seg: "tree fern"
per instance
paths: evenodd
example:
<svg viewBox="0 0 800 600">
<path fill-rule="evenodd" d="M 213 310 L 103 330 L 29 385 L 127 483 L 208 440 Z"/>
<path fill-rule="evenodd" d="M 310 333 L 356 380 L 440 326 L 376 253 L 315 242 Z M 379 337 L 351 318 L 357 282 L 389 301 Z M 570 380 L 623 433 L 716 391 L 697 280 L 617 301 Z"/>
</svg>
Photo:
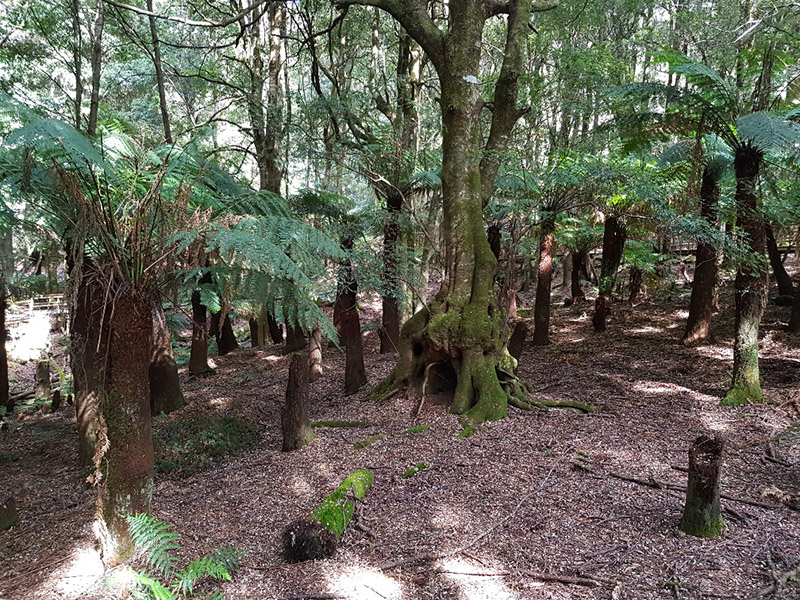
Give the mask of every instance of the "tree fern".
<svg viewBox="0 0 800 600">
<path fill-rule="evenodd" d="M 793 122 L 786 117 L 779 116 L 765 111 L 760 111 L 743 116 L 737 120 L 738 135 L 742 141 L 760 149 L 765 152 L 773 150 L 796 151 L 800 150 L 800 123 Z"/>
</svg>

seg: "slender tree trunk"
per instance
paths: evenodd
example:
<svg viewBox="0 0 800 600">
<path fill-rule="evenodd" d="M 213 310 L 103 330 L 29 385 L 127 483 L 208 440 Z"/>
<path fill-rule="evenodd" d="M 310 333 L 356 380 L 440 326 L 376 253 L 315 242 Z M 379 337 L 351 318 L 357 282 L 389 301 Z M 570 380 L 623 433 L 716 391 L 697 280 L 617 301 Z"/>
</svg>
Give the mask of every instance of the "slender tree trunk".
<svg viewBox="0 0 800 600">
<path fill-rule="evenodd" d="M 83 85 L 82 74 L 82 36 L 80 20 L 80 0 L 72 0 L 71 5 L 73 48 L 73 67 L 75 78 L 75 93 L 74 120 L 75 128 L 80 131 L 83 125 L 82 120 Z"/>
<path fill-rule="evenodd" d="M 251 347 L 258 347 L 262 345 L 259 323 L 258 319 L 250 316 L 249 321 Z"/>
<path fill-rule="evenodd" d="M 682 340 L 684 344 L 693 344 L 709 339 L 711 322 L 714 306 L 714 292 L 716 284 L 717 268 L 717 252 L 714 245 L 700 238 L 697 244 L 694 276 L 687 323 L 685 332 Z M 719 198 L 719 188 L 716 180 L 706 168 L 703 173 L 700 192 L 701 202 L 701 216 L 712 228 L 716 223 L 717 206 Z"/>
<path fill-rule="evenodd" d="M 309 366 L 308 357 L 303 352 L 294 352 L 291 357 L 284 407 L 282 411 L 282 426 L 283 440 L 282 451 L 287 452 L 299 449 L 311 442 L 314 438 L 314 432 L 309 420 Z"/>
<path fill-rule="evenodd" d="M 322 339 L 320 328 L 314 328 L 309 337 L 309 382 L 312 383 L 319 379 L 323 373 Z"/>
<path fill-rule="evenodd" d="M 103 0 L 97 0 L 95 18 L 91 37 L 92 43 L 91 63 L 92 73 L 92 82 L 90 102 L 90 108 L 87 132 L 91 137 L 96 136 L 99 108 L 101 71 L 102 65 L 102 40 L 104 24 L 104 6 L 105 4 Z"/>
<path fill-rule="evenodd" d="M 308 342 L 305 334 L 302 328 L 298 325 L 291 325 L 287 323 L 286 326 L 286 341 L 284 349 L 284 353 L 289 353 L 294 352 L 306 347 Z"/>
<path fill-rule="evenodd" d="M 46 359 L 37 361 L 35 376 L 35 382 L 34 399 L 46 399 L 50 397 L 51 393 L 50 370 L 50 361 Z"/>
<path fill-rule="evenodd" d="M 189 370 L 192 375 L 199 375 L 211 371 L 208 362 L 208 343 L 207 310 L 206 306 L 202 304 L 200 290 L 194 290 L 191 297 L 192 309 L 192 340 L 190 352 Z M 212 282 L 212 277 L 210 273 L 205 273 L 199 281 L 200 284 L 207 284 Z"/>
<path fill-rule="evenodd" d="M 630 270 L 629 295 L 629 303 L 631 304 L 635 303 L 641 291 L 643 280 L 643 272 L 641 268 L 631 267 Z"/>
<path fill-rule="evenodd" d="M 573 258 L 571 270 L 571 296 L 573 303 L 582 302 L 585 298 L 584 292 L 581 288 L 581 270 L 585 263 L 586 253 L 573 253 Z"/>
<path fill-rule="evenodd" d="M 168 414 L 183 407 L 184 401 L 180 383 L 177 364 L 174 359 L 170 334 L 162 304 L 158 298 L 154 298 L 152 304 L 152 353 L 149 368 L 150 398 L 151 415 L 156 416 L 162 413 Z"/>
<path fill-rule="evenodd" d="M 0 290 L 0 406 L 4 406 L 7 412 L 11 412 L 14 408 L 14 403 L 11 399 L 9 391 L 10 389 L 9 380 L 7 350 L 6 346 L 8 337 L 6 326 L 7 297 L 4 290 Z"/>
<path fill-rule="evenodd" d="M 800 283 L 796 287 L 792 308 L 790 320 L 788 326 L 788 331 L 791 333 L 796 334 L 800 333 Z"/>
<path fill-rule="evenodd" d="M 541 235 L 539 249 L 539 262 L 536 295 L 534 309 L 534 322 L 533 345 L 542 346 L 549 344 L 549 335 L 551 295 L 555 222 L 549 218 L 541 224 Z"/>
<path fill-rule="evenodd" d="M 749 402 L 760 402 L 762 398 L 759 369 L 759 327 L 765 305 L 768 277 L 765 258 L 765 237 L 764 224 L 758 209 L 756 186 L 762 155 L 758 150 L 748 145 L 744 145 L 736 150 L 734 165 L 737 183 L 736 195 L 737 219 L 751 251 L 751 260 L 738 268 L 735 283 L 736 300 L 734 357 L 732 383 L 723 403 L 729 405 L 737 405 Z"/>
<path fill-rule="evenodd" d="M 157 29 L 156 20 L 155 16 L 149 16 L 149 22 L 153 52 L 152 56 L 155 70 L 157 86 L 159 97 L 159 105 L 161 114 L 165 140 L 168 144 L 172 144 L 173 142 L 169 118 L 168 106 L 165 88 L 165 82 L 161 59 L 160 46 Z M 149 12 L 154 13 L 153 0 L 147 0 L 146 5 Z"/>
<path fill-rule="evenodd" d="M 95 461 L 100 477 L 96 478 L 99 488 L 96 518 L 104 563 L 109 567 L 119 564 L 131 556 L 134 550 L 125 516 L 149 512 L 153 486 L 153 473 L 154 459 L 152 438 L 148 372 L 151 358 L 152 299 L 132 290 L 124 290 L 116 295 L 108 336 L 99 349 L 106 360 L 103 378 L 105 387 L 102 395 L 100 437 L 104 443 L 100 444 Z"/>
<path fill-rule="evenodd" d="M 404 197 L 400 194 L 390 194 L 386 197 L 387 215 L 387 221 L 384 227 L 383 256 L 383 282 L 382 305 L 382 325 L 379 331 L 380 347 L 380 354 L 397 352 L 399 342 L 400 314 L 398 298 L 400 292 L 397 269 L 397 244 L 399 236 L 399 219 Z"/>
<path fill-rule="evenodd" d="M 777 283 L 779 296 L 794 296 L 794 285 L 783 264 L 774 234 L 771 226 L 767 224 L 765 227 L 767 248 L 768 255 L 771 267 Z"/>
<path fill-rule="evenodd" d="M 604 229 L 602 265 L 597 299 L 595 305 L 595 312 L 593 318 L 593 324 L 595 332 L 602 332 L 606 330 L 607 315 L 610 311 L 611 296 L 618 268 L 621 261 L 626 235 L 625 229 L 616 215 L 608 215 L 605 220 Z"/>
<path fill-rule="evenodd" d="M 346 395 L 352 394 L 358 391 L 367 381 L 363 357 L 363 345 L 359 315 L 357 307 L 357 282 L 353 273 L 349 255 L 353 248 L 354 241 L 352 237 L 344 235 L 341 239 L 341 246 L 346 254 L 340 265 L 338 291 L 334 311 L 339 317 L 338 331 L 340 342 L 345 347 L 346 359 L 344 388 Z"/>
<path fill-rule="evenodd" d="M 267 322 L 270 336 L 274 344 L 279 344 L 283 342 L 283 329 L 277 321 L 272 313 L 267 313 Z"/>
</svg>

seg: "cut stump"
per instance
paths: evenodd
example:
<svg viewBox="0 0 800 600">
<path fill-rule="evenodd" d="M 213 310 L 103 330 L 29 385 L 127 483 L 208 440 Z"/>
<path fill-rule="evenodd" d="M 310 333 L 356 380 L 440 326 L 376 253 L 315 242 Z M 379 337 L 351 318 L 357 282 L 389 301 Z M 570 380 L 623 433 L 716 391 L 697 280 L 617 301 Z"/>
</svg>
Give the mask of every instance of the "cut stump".
<svg viewBox="0 0 800 600">
<path fill-rule="evenodd" d="M 721 436 L 700 435 L 695 441 L 689 453 L 689 467 L 686 500 L 680 529 L 690 535 L 700 537 L 715 537 L 723 530 L 723 521 L 720 508 L 720 480 L 722 464 L 722 453 L 724 442 Z"/>
</svg>

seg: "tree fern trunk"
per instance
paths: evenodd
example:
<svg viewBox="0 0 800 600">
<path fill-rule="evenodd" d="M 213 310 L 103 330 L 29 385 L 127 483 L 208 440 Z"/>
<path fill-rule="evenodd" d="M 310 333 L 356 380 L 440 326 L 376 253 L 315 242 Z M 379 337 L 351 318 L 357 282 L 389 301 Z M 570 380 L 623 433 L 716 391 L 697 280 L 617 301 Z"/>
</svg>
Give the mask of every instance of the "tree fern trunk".
<svg viewBox="0 0 800 600">
<path fill-rule="evenodd" d="M 174 359 L 171 340 L 162 303 L 158 298 L 154 298 L 152 304 L 152 353 L 149 367 L 150 399 L 151 412 L 155 416 L 163 413 L 168 414 L 184 406 L 184 399 L 181 388 L 177 365 Z"/>
<path fill-rule="evenodd" d="M 611 295 L 613 290 L 617 272 L 621 260 L 626 237 L 625 229 L 616 215 L 608 215 L 605 221 L 603 243 L 603 255 L 598 294 L 595 306 L 595 313 L 593 317 L 593 324 L 595 332 L 602 332 L 606 330 L 606 324 L 607 316 L 610 311 Z"/>
<path fill-rule="evenodd" d="M 199 375 L 211 371 L 208 362 L 208 344 L 207 311 L 206 307 L 201 301 L 201 295 L 199 290 L 195 290 L 192 294 L 191 298 L 192 308 L 192 340 L 190 352 L 189 370 L 192 375 Z M 211 283 L 212 277 L 210 273 L 205 273 L 199 282 L 200 284 L 207 283 Z"/>
<path fill-rule="evenodd" d="M 771 225 L 766 225 L 765 230 L 766 236 L 767 250 L 770 264 L 778 286 L 778 292 L 779 296 L 794 296 L 794 286 L 783 264 L 775 237 Z"/>
</svg>

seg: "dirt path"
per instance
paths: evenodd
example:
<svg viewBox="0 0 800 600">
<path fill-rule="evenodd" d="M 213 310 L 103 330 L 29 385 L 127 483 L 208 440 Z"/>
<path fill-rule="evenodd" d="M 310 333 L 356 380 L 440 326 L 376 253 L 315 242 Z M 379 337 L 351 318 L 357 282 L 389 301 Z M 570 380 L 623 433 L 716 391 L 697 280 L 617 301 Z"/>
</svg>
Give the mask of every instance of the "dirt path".
<svg viewBox="0 0 800 600">
<path fill-rule="evenodd" d="M 774 578 L 800 563 L 800 513 L 780 503 L 776 490 L 800 495 L 800 432 L 773 439 L 797 422 L 800 397 L 800 346 L 779 329 L 788 309 L 770 308 L 764 322 L 762 373 L 768 404 L 732 409 L 719 407 L 731 367 L 731 324 L 722 316 L 716 330 L 719 343 L 693 348 L 677 346 L 684 316 L 672 302 L 655 302 L 630 309 L 617 305 L 607 336 L 590 333 L 589 305 L 555 309 L 553 343 L 545 349 L 526 348 L 520 373 L 543 398 L 580 400 L 605 407 L 602 412 L 585 416 L 561 411 L 523 413 L 514 409 L 503 421 L 482 426 L 474 437 L 459 439 L 459 423 L 440 406 L 426 402 L 418 419 L 411 417 L 417 399 L 397 395 L 382 406 L 359 402 L 363 395 L 341 397 L 343 358 L 337 350 L 326 352 L 326 376 L 312 386 L 313 420 L 362 420 L 371 424 L 366 429 L 317 429 L 317 441 L 299 452 L 280 454 L 279 418 L 288 361 L 265 350 L 242 350 L 217 360 L 216 376 L 183 379 L 190 412 L 237 413 L 264 426 L 260 439 L 249 452 L 187 479 L 159 477 L 154 498 L 154 514 L 175 526 L 191 556 L 228 544 L 246 551 L 245 566 L 223 590 L 228 598 L 450 599 L 627 598 L 749 598 L 775 583 Z M 0 535 L 0 598 L 105 598 L 112 593 L 98 589 L 89 551 L 93 495 L 72 467 L 75 443 L 73 419 L 62 413 L 27 417 L 0 434 L 0 467 L 3 495 L 12 494 L 21 502 L 22 525 Z M 376 482 L 363 507 L 362 529 L 347 534 L 336 557 L 325 562 L 284 565 L 280 559 L 280 531 L 290 520 L 306 515 L 349 471 L 364 467 L 374 470 Z M 678 530 L 683 494 L 620 480 L 611 474 L 685 485 L 686 453 L 693 439 L 702 431 L 720 431 L 728 440 L 722 491 L 732 496 L 763 502 L 768 508 L 724 500 L 726 531 L 716 540 L 691 539 Z M 367 364 L 371 385 L 392 368 L 394 358 L 378 355 L 374 331 L 368 334 Z M 380 571 L 379 566 L 424 554 L 444 554 L 468 546 L 461 552 L 439 560 Z M 377 433 L 396 433 L 362 450 L 353 444 Z M 796 598 L 800 584 L 791 581 L 771 597 Z M 400 476 L 409 466 L 423 462 L 429 467 L 410 479 Z M 425 424 L 431 429 L 418 435 L 402 434 L 408 427 Z"/>
</svg>

